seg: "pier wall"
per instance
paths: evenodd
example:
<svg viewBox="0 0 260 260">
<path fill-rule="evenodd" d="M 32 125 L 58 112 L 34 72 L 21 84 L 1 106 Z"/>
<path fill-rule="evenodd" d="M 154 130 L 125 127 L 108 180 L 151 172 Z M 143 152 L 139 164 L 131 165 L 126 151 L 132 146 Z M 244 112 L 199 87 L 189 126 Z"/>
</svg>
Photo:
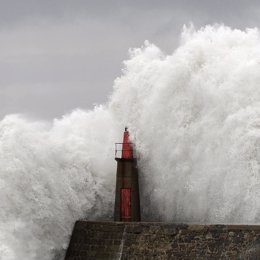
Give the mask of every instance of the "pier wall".
<svg viewBox="0 0 260 260">
<path fill-rule="evenodd" d="M 77 221 L 75 225 L 65 260 L 105 259 L 190 259 L 260 259 L 260 226 L 234 225 L 189 225 L 166 223 L 128 222 L 97 222 Z"/>
</svg>

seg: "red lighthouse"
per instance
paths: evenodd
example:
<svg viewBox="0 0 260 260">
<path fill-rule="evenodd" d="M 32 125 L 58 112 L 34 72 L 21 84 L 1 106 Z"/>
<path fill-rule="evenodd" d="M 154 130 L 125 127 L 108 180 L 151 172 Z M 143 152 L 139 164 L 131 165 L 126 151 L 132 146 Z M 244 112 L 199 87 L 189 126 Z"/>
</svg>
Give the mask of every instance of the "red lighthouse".
<svg viewBox="0 0 260 260">
<path fill-rule="evenodd" d="M 126 127 L 123 138 L 123 143 L 116 143 L 115 158 L 117 162 L 116 190 L 115 195 L 115 200 L 114 221 L 141 221 L 140 212 L 139 184 L 138 179 L 138 172 L 136 159 L 134 154 L 133 145 L 129 139 L 129 133 Z"/>
</svg>

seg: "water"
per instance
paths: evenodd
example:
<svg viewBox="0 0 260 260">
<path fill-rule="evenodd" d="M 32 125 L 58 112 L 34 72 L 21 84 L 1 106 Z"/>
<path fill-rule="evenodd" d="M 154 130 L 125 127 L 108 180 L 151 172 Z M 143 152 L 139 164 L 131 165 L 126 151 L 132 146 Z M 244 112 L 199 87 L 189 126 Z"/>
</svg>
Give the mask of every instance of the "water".
<svg viewBox="0 0 260 260">
<path fill-rule="evenodd" d="M 153 44 L 146 42 L 143 47 L 131 50 L 129 59 L 124 62 L 124 68 L 121 76 L 115 80 L 114 89 L 108 103 L 89 111 L 76 110 L 52 122 L 32 120 L 23 115 L 7 115 L 0 123 L 0 258 L 5 260 L 28 259 L 62 259 L 75 220 L 85 217 L 89 219 L 111 219 L 113 207 L 115 177 L 114 142 L 121 141 L 124 128 L 127 124 L 140 156 L 139 164 L 140 170 L 143 220 L 150 220 L 207 223 L 233 223 L 260 224 L 260 179 L 259 172 L 260 150 L 260 40 L 258 29 L 234 30 L 224 26 L 208 26 L 197 31 L 191 27 L 183 29 L 179 46 L 172 54 L 166 54 Z"/>
</svg>

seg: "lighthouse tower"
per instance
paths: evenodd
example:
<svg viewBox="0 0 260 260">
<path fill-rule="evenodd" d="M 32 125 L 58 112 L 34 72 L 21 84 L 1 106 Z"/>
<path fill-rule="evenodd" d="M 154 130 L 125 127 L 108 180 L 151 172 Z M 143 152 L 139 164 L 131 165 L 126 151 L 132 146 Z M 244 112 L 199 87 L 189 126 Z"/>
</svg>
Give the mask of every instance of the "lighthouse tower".
<svg viewBox="0 0 260 260">
<path fill-rule="evenodd" d="M 138 172 L 136 159 L 134 153 L 133 146 L 129 139 L 129 133 L 126 127 L 123 138 L 123 143 L 116 143 L 115 146 L 116 147 L 115 154 L 115 159 L 117 162 L 116 190 L 115 194 L 115 198 L 114 221 L 125 221 L 127 222 L 132 221 L 141 221 L 140 210 L 139 186 L 138 179 Z"/>
</svg>

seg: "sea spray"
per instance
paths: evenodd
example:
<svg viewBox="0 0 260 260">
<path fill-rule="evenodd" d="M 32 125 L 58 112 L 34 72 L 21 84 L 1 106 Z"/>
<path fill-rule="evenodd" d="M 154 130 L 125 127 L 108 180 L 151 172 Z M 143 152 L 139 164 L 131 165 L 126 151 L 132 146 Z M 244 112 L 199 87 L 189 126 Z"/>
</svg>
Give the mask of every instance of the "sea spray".
<svg viewBox="0 0 260 260">
<path fill-rule="evenodd" d="M 76 110 L 71 113 L 51 122 L 34 121 L 19 115 L 8 115 L 0 123 L 0 194 L 1 198 L 0 225 L 0 256 L 4 259 L 62 259 L 62 250 L 66 248 L 74 222 L 80 218 L 95 219 L 99 218 L 112 219 L 115 182 L 114 142 L 121 141 L 123 128 L 127 125 L 138 150 L 141 182 L 141 196 L 143 220 L 156 220 L 182 222 L 217 223 L 260 223 L 260 178 L 259 173 L 260 151 L 260 41 L 258 29 L 232 30 L 227 26 L 207 26 L 196 31 L 193 27 L 184 28 L 178 48 L 169 56 L 152 44 L 146 41 L 142 48 L 130 50 L 130 60 L 124 61 L 123 75 L 115 80 L 114 89 L 108 103 L 91 111 Z"/>
<path fill-rule="evenodd" d="M 1 220 L 0 245 L 0 258 L 7 259 L 49 259 L 58 254 L 60 250 L 65 249 L 75 220 L 86 217 L 89 219 L 110 218 L 112 214 L 112 208 L 115 177 L 114 173 L 115 167 L 113 160 L 113 143 L 116 138 L 115 131 L 111 129 L 111 117 L 107 111 L 100 107 L 88 112 L 76 111 L 58 120 L 54 120 L 53 124 L 42 122 L 33 122 L 18 115 L 11 115 L 2 120 L 0 126 L 0 162 L 1 207 L 0 216 Z"/>
<path fill-rule="evenodd" d="M 259 170 L 260 104 L 260 41 L 258 29 L 251 29 L 246 31 L 234 30 L 221 26 L 208 26 L 198 31 L 190 29 L 184 30 L 179 48 L 171 55 L 164 55 L 155 45 L 147 43 L 142 49 L 132 51 L 132 58 L 125 62 L 126 69 L 123 76 L 115 82 L 115 91 L 110 105 L 114 112 L 119 114 L 119 118 L 123 120 L 121 111 L 128 116 L 126 120 L 132 133 L 136 136 L 140 157 L 139 165 L 142 169 L 143 183 L 143 196 L 149 200 L 143 203 L 147 217 L 150 221 L 156 217 L 162 220 L 182 222 L 217 223 L 260 223 L 260 206 L 259 202 L 260 182 Z M 120 97 L 128 97 L 127 101 L 120 103 Z"/>
</svg>

